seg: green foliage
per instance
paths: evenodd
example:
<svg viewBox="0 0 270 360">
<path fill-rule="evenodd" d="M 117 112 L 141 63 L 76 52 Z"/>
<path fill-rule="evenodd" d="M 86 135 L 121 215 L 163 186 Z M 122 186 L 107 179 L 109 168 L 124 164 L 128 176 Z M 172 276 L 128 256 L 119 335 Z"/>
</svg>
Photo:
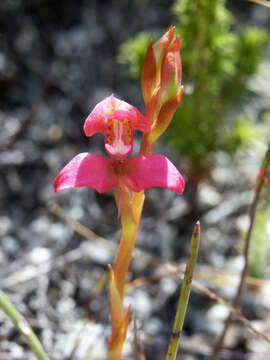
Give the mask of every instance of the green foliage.
<svg viewBox="0 0 270 360">
<path fill-rule="evenodd" d="M 185 89 L 180 105 L 168 130 L 166 139 L 180 154 L 186 158 L 191 174 L 201 178 L 208 176 L 213 162 L 212 154 L 216 151 L 225 151 L 232 155 L 255 134 L 253 121 L 236 115 L 236 107 L 251 96 L 247 89 L 247 79 L 256 72 L 263 53 L 264 46 L 268 38 L 268 33 L 264 30 L 254 27 L 246 27 L 238 29 L 230 12 L 226 9 L 224 0 L 177 0 L 173 8 L 173 12 L 176 18 L 176 31 L 181 37 L 181 53 L 183 69 L 183 82 Z M 143 64 L 143 60 L 149 37 L 143 33 L 122 45 L 119 56 L 122 63 L 129 63 L 131 67 L 131 77 L 138 77 Z"/>
<path fill-rule="evenodd" d="M 150 35 L 144 32 L 140 32 L 136 37 L 129 40 L 124 43 L 120 46 L 120 52 L 118 58 L 119 63 L 126 64 L 130 64 L 130 76 L 135 79 L 139 79 L 141 72 L 147 47 L 151 39 Z"/>
<path fill-rule="evenodd" d="M 265 212 L 258 211 L 256 215 L 250 246 L 249 257 L 249 275 L 255 277 L 261 278 L 264 275 L 266 267 L 270 258 L 270 254 L 269 231 L 267 227 L 269 224 L 268 218 Z"/>
</svg>

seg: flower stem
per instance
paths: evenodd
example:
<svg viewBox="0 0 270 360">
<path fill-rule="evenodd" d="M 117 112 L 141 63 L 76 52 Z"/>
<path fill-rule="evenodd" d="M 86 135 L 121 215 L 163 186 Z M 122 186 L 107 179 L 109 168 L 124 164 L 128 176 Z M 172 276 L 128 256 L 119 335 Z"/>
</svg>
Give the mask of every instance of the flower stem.
<svg viewBox="0 0 270 360">
<path fill-rule="evenodd" d="M 135 206 L 136 211 L 134 211 L 133 199 L 128 189 L 126 188 L 121 191 L 123 192 L 122 197 L 121 215 L 122 231 L 122 235 L 119 246 L 116 260 L 115 271 L 115 277 L 116 285 L 118 289 L 120 297 L 123 301 L 124 294 L 124 290 L 125 282 L 128 271 L 128 267 L 131 259 L 132 253 L 135 243 L 140 217 L 137 213 L 137 206 Z"/>
<path fill-rule="evenodd" d="M 177 311 L 175 316 L 173 329 L 169 344 L 168 351 L 167 350 L 166 360 L 175 360 L 177 355 L 180 339 L 180 337 L 183 327 L 186 311 L 189 299 L 191 288 L 193 274 L 196 263 L 197 258 L 200 239 L 200 225 L 198 221 L 194 229 L 190 245 L 188 257 L 183 283 L 181 289 L 179 301 L 177 307 Z"/>
<path fill-rule="evenodd" d="M 1 289 L 0 291 L 0 306 L 6 314 L 14 324 L 18 330 L 23 336 L 35 355 L 36 355 L 37 359 L 42 360 L 49 360 L 49 358 L 42 346 L 39 340 L 26 320 L 19 312 L 9 299 Z"/>
<path fill-rule="evenodd" d="M 124 300 L 125 283 L 128 271 L 128 267 L 131 259 L 132 253 L 134 247 L 142 210 L 144 199 L 144 193 L 135 193 L 131 196 L 129 189 L 125 187 L 121 189 L 121 212 L 122 234 L 116 260 L 115 271 L 109 264 L 110 284 L 111 321 L 111 336 L 109 340 L 108 353 L 107 360 L 116 360 L 120 359 L 122 349 L 125 339 L 129 318 L 130 306 L 125 313 L 123 304 Z M 119 198 L 118 194 L 116 193 L 116 198 Z M 115 192 L 120 191 L 117 188 Z"/>
</svg>

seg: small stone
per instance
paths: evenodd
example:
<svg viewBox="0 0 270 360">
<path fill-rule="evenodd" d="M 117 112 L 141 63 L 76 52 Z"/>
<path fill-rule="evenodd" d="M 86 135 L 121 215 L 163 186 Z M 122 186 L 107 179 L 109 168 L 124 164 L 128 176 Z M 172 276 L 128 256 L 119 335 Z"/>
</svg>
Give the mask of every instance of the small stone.
<svg viewBox="0 0 270 360">
<path fill-rule="evenodd" d="M 71 229 L 66 226 L 65 224 L 61 223 L 55 223 L 51 224 L 48 232 L 48 236 L 55 240 L 59 240 L 59 242 L 63 241 L 65 239 L 69 236 Z"/>
<path fill-rule="evenodd" d="M 199 186 L 198 192 L 199 200 L 201 205 L 215 206 L 219 203 L 221 202 L 222 198 L 220 194 L 216 191 L 214 187 L 209 185 L 206 183 L 201 183 Z"/>
<path fill-rule="evenodd" d="M 152 306 L 151 304 L 151 300 L 149 296 L 146 292 L 139 289 L 136 289 L 132 295 L 132 297 L 126 296 L 125 302 L 127 305 L 131 303 L 132 304 L 132 308 L 136 311 L 136 315 L 140 318 L 148 318 L 151 311 Z"/>
<path fill-rule="evenodd" d="M 25 356 L 25 352 L 22 346 L 19 345 L 14 342 L 12 342 L 12 346 L 9 347 L 10 352 L 11 356 L 15 359 L 20 359 L 24 357 Z"/>
<path fill-rule="evenodd" d="M 0 217 L 0 236 L 3 236 L 9 233 L 12 227 L 12 225 L 11 221 L 8 217 L 4 216 Z"/>
<path fill-rule="evenodd" d="M 104 247 L 104 245 L 100 245 L 96 243 L 88 242 L 83 243 L 84 251 L 85 256 L 88 256 L 89 258 L 94 260 L 95 262 L 103 264 L 108 264 L 111 260 L 111 250 L 107 248 Z"/>
<path fill-rule="evenodd" d="M 6 236 L 2 239 L 1 244 L 2 246 L 4 251 L 8 254 L 15 254 L 18 248 L 18 243 L 16 239 L 14 237 L 10 236 Z"/>
<path fill-rule="evenodd" d="M 18 150 L 12 150 L 10 151 L 5 151 L 1 152 L 0 157 L 0 164 L 1 166 L 5 166 L 10 165 L 8 166 L 20 165 L 24 162 L 25 158 L 25 157 L 22 151 Z"/>
<path fill-rule="evenodd" d="M 163 292 L 164 292 L 168 295 L 174 294 L 177 289 L 177 285 L 175 280 L 171 278 L 165 278 L 160 281 L 160 285 Z M 180 290 L 180 282 L 179 284 L 179 292 Z"/>
<path fill-rule="evenodd" d="M 208 318 L 211 320 L 217 320 L 222 321 L 226 319 L 229 313 L 229 309 L 223 305 L 219 304 L 214 304 L 207 313 Z"/>
<path fill-rule="evenodd" d="M 144 326 L 144 329 L 146 333 L 151 335 L 154 336 L 157 334 L 159 334 L 163 326 L 163 325 L 160 319 L 156 317 L 153 317 L 148 319 Z"/>
<path fill-rule="evenodd" d="M 36 219 L 32 222 L 31 227 L 32 231 L 39 234 L 42 233 L 46 232 L 48 231 L 50 227 L 50 223 L 48 218 L 44 216 L 43 216 Z"/>
<path fill-rule="evenodd" d="M 69 212 L 71 218 L 78 221 L 82 219 L 84 214 L 83 208 L 81 206 L 77 205 L 76 205 L 72 207 Z"/>
<path fill-rule="evenodd" d="M 29 255 L 29 259 L 32 264 L 38 265 L 45 262 L 49 261 L 51 259 L 52 255 L 50 250 L 46 248 L 42 247 L 36 247 L 31 251 Z"/>
<path fill-rule="evenodd" d="M 63 136 L 63 129 L 59 126 L 55 124 L 54 124 L 50 126 L 49 125 L 48 132 L 48 138 L 53 141 L 57 141 L 61 139 Z"/>
<path fill-rule="evenodd" d="M 73 310 L 75 306 L 75 301 L 69 297 L 64 297 L 58 302 L 57 306 L 57 310 L 59 314 L 67 314 Z"/>
</svg>

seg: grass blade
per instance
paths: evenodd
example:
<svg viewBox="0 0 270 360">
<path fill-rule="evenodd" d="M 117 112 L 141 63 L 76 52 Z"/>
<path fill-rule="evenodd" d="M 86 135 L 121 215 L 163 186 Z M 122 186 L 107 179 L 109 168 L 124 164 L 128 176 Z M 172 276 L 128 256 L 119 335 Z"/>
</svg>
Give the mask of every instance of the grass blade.
<svg viewBox="0 0 270 360">
<path fill-rule="evenodd" d="M 180 339 L 180 337 L 183 327 L 186 311 L 189 299 L 191 288 L 193 274 L 196 263 L 199 245 L 200 239 L 200 226 L 199 222 L 197 222 L 194 229 L 190 245 L 187 263 L 184 278 L 181 289 L 180 296 L 177 307 L 177 311 L 175 316 L 173 329 L 169 344 L 168 351 L 167 350 L 166 360 L 175 360 L 177 355 Z"/>
<path fill-rule="evenodd" d="M 30 347 L 36 356 L 40 360 L 49 360 L 49 358 L 42 346 L 39 340 L 26 320 L 19 312 L 6 295 L 1 289 L 0 291 L 0 306 L 8 317 L 9 317 L 14 324 L 18 330 L 23 336 Z"/>
</svg>

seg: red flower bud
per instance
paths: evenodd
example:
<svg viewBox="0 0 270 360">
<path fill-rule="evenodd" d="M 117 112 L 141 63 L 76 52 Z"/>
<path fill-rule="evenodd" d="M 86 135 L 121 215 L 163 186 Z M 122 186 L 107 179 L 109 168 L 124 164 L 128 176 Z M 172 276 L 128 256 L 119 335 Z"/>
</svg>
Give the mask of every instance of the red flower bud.
<svg viewBox="0 0 270 360">
<path fill-rule="evenodd" d="M 141 83 L 142 91 L 144 99 L 146 104 L 151 101 L 152 97 L 155 96 L 160 87 L 161 71 L 161 67 L 171 42 L 174 35 L 175 28 L 172 25 L 169 30 L 153 45 L 152 40 L 150 43 L 146 53 L 144 65 L 142 70 Z"/>
</svg>

